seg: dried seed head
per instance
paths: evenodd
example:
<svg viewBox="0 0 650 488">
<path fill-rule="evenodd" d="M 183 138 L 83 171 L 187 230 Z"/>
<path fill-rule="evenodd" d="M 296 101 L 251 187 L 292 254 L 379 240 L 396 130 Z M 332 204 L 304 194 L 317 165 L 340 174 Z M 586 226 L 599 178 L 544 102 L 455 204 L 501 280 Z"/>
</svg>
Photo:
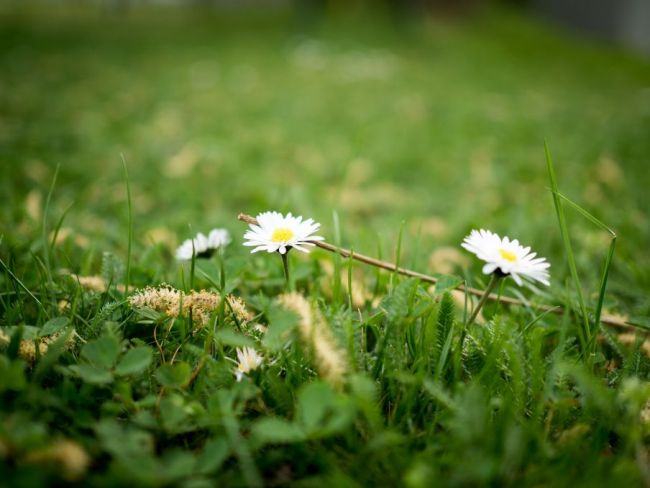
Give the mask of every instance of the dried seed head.
<svg viewBox="0 0 650 488">
<path fill-rule="evenodd" d="M 102 277 L 98 276 L 73 276 L 74 279 L 77 280 L 81 287 L 87 290 L 94 291 L 102 293 L 106 291 L 107 287 L 106 283 Z"/>
<path fill-rule="evenodd" d="M 76 442 L 65 439 L 56 442 L 45 448 L 33 452 L 28 455 L 26 459 L 27 463 L 40 464 L 52 464 L 60 467 L 64 478 L 70 481 L 80 480 L 85 474 L 89 466 L 91 461 L 90 457 L 84 448 Z"/>
<path fill-rule="evenodd" d="M 240 298 L 232 295 L 228 295 L 227 299 L 231 309 L 234 314 L 240 322 L 248 322 L 253 319 L 253 315 L 246 307 L 244 301 Z"/>
<path fill-rule="evenodd" d="M 184 295 L 182 304 L 183 316 L 190 316 L 192 313 L 192 319 L 197 327 L 203 327 L 209 324 L 210 319 L 212 315 L 217 309 L 222 298 L 218 294 L 202 290 L 197 292 L 193 291 L 188 294 Z"/>
<path fill-rule="evenodd" d="M 650 424 L 650 398 L 645 404 L 640 413 L 641 419 L 644 424 Z"/>
<path fill-rule="evenodd" d="M 196 328 L 202 328 L 209 324 L 211 317 L 217 310 L 221 301 L 221 294 L 204 290 L 191 292 L 187 294 L 168 285 L 162 285 L 158 287 L 149 287 L 137 292 L 127 299 L 133 308 L 150 308 L 173 318 L 181 316 L 189 317 L 191 312 L 192 319 Z M 252 316 L 241 299 L 232 295 L 227 295 L 226 298 L 230 307 L 226 304 L 225 311 L 228 315 L 231 309 L 238 321 L 245 322 L 251 320 Z"/>
<path fill-rule="evenodd" d="M 466 267 L 469 263 L 469 259 L 455 247 L 447 246 L 436 248 L 429 257 L 429 264 L 431 269 L 439 273 L 450 274 L 454 272 L 458 268 Z"/>
<path fill-rule="evenodd" d="M 630 332 L 620 334 L 617 336 L 620 343 L 626 346 L 632 346 L 636 344 L 637 340 L 637 334 Z M 641 349 L 645 354 L 645 355 L 650 357 L 650 339 L 644 339 L 641 345 Z"/>
<path fill-rule="evenodd" d="M 163 284 L 157 287 L 148 287 L 140 290 L 128 298 L 130 305 L 134 308 L 149 308 L 174 318 L 178 316 L 182 293 L 169 285 Z"/>
<path fill-rule="evenodd" d="M 19 341 L 18 356 L 21 358 L 31 363 L 33 363 L 36 359 L 36 343 L 38 343 L 38 351 L 41 356 L 47 353 L 49 346 L 61 337 L 61 334 L 57 334 L 52 336 L 40 338 L 39 340 L 35 341 L 31 339 L 23 339 Z M 11 337 L 2 331 L 0 331 L 0 348 L 7 347 L 10 343 Z M 65 346 L 69 351 L 74 345 L 74 336 L 72 333 L 66 342 Z"/>
<path fill-rule="evenodd" d="M 299 318 L 298 329 L 304 346 L 313 357 L 316 368 L 320 376 L 331 384 L 338 387 L 342 386 L 347 368 L 347 362 L 344 352 L 339 348 L 329 327 L 321 313 L 304 297 L 296 292 L 280 295 L 278 301 L 281 306 L 297 314 Z"/>
</svg>

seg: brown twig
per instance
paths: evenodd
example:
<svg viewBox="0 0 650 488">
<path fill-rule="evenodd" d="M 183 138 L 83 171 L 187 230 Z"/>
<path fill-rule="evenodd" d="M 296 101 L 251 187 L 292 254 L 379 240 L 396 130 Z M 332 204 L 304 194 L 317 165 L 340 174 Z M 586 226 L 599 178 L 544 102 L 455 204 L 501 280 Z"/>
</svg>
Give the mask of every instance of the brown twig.
<svg viewBox="0 0 650 488">
<path fill-rule="evenodd" d="M 203 368 L 206 362 L 205 357 L 202 357 L 196 368 L 192 372 L 190 377 L 186 383 L 183 387 L 185 388 L 189 388 L 193 383 L 196 379 Z"/>
<path fill-rule="evenodd" d="M 436 284 L 439 280 L 432 276 L 421 273 L 397 266 L 395 264 L 380 260 L 343 248 L 321 241 L 314 241 L 313 244 L 320 248 L 340 255 L 347 258 L 351 258 L 360 262 L 406 276 L 416 278 L 427 283 Z M 529 306 L 543 312 L 548 312 L 560 315 L 565 314 L 565 309 L 561 307 L 538 304 L 530 304 L 512 297 L 503 296 L 493 293 L 487 297 L 492 301 L 498 301 L 505 304 L 519 306 Z M 603 314 L 601 317 L 601 322 L 608 325 L 625 329 L 639 330 L 638 328 L 617 317 L 611 315 Z M 454 288 L 468 293 L 468 294 L 480 297 L 484 295 L 484 290 L 465 286 L 461 284 Z M 246 214 L 240 213 L 237 219 L 249 224 L 258 225 L 257 220 L 253 217 Z"/>
</svg>

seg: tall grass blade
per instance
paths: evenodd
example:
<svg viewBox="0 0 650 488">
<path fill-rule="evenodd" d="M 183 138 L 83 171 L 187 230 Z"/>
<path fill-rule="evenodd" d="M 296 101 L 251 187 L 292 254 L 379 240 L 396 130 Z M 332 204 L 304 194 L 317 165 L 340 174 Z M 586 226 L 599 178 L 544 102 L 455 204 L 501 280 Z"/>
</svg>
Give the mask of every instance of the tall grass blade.
<svg viewBox="0 0 650 488">
<path fill-rule="evenodd" d="M 7 274 L 15 281 L 15 283 L 23 289 L 39 306 L 44 313 L 48 315 L 43 305 L 40 301 L 24 284 L 9 268 L 0 257 L 0 264 L 4 269 Z"/>
<path fill-rule="evenodd" d="M 601 229 L 610 234 L 610 243 L 607 254 L 604 260 L 599 289 L 598 299 L 595 312 L 594 323 L 594 333 L 591 340 L 593 342 L 596 334 L 601 326 L 600 322 L 610 268 L 615 250 L 617 236 L 615 232 L 609 227 L 586 210 L 559 192 L 557 195 L 589 221 Z"/>
<path fill-rule="evenodd" d="M 50 241 L 50 246 L 49 248 L 50 256 L 53 251 L 55 245 L 61 228 L 65 218 L 75 203 L 71 203 L 63 212 L 54 229 L 52 238 Z"/>
<path fill-rule="evenodd" d="M 130 183 L 126 160 L 123 154 L 121 154 L 126 183 L 127 195 L 128 217 L 128 235 L 127 256 L 125 278 L 125 295 L 129 295 L 130 278 L 133 232 L 133 222 L 132 203 Z"/>
<path fill-rule="evenodd" d="M 582 330 L 578 328 L 580 342 L 584 350 L 586 348 L 591 336 L 588 316 L 580 280 L 577 272 L 577 268 L 569 233 L 563 206 L 560 198 L 555 170 L 548 145 L 545 141 L 545 153 L 554 204 L 560 228 L 561 235 L 570 271 L 571 276 L 575 286 L 579 305 L 582 316 Z"/>
<path fill-rule="evenodd" d="M 48 221 L 50 204 L 60 169 L 60 164 L 57 164 L 54 174 L 46 199 L 43 212 L 42 225 L 42 235 L 43 255 L 49 291 L 52 293 L 52 298 L 53 306 L 56 307 L 56 297 L 54 296 L 53 275 L 51 267 L 51 259 L 48 235 Z"/>
</svg>

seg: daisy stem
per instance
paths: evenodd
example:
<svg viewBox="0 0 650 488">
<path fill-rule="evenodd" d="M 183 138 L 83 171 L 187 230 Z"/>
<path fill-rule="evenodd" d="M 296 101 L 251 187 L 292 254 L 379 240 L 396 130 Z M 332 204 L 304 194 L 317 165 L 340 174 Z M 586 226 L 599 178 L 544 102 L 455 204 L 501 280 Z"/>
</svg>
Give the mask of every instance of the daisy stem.
<svg viewBox="0 0 650 488">
<path fill-rule="evenodd" d="M 288 259 L 288 252 L 285 252 L 285 253 L 281 255 L 283 266 L 286 281 L 287 291 L 291 291 L 292 288 L 290 279 L 290 275 Z"/>
<path fill-rule="evenodd" d="M 496 273 L 493 273 L 487 287 L 469 319 L 466 326 L 470 326 L 475 320 L 483 306 L 487 302 L 490 297 L 490 294 L 497 284 L 500 278 Z"/>
</svg>

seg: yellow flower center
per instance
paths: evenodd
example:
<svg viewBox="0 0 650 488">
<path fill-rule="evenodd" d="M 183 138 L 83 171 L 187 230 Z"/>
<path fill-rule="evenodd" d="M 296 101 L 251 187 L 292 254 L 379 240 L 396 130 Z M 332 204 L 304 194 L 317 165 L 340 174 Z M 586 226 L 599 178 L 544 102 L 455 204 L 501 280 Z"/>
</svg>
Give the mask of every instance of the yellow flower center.
<svg viewBox="0 0 650 488">
<path fill-rule="evenodd" d="M 515 262 L 517 260 L 517 256 L 513 253 L 504 249 L 499 249 L 500 256 L 504 259 L 511 262 Z"/>
<path fill-rule="evenodd" d="M 291 229 L 285 228 L 278 228 L 272 233 L 271 240 L 274 242 L 286 242 L 290 240 L 294 237 L 294 233 Z"/>
</svg>

